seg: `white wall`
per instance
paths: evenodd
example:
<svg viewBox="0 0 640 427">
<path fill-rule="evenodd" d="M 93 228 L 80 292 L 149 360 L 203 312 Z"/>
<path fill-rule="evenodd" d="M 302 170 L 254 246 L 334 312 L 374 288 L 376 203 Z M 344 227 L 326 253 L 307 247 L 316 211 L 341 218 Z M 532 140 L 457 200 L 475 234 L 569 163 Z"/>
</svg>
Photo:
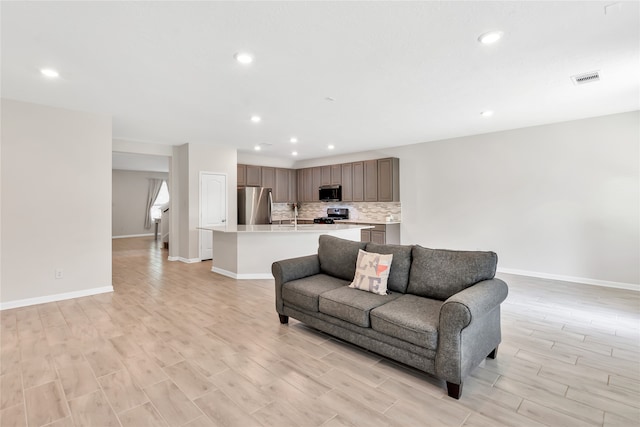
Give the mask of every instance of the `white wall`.
<svg viewBox="0 0 640 427">
<path fill-rule="evenodd" d="M 169 173 L 133 171 L 113 170 L 112 175 L 112 233 L 113 237 L 144 235 L 154 234 L 154 225 L 149 229 L 144 229 L 149 183 L 149 178 L 155 178 L 168 180 Z"/>
<path fill-rule="evenodd" d="M 282 168 L 292 168 L 295 162 L 293 158 L 279 157 L 271 157 L 263 155 L 256 155 L 252 153 L 242 152 L 237 152 L 237 163 L 244 164 L 275 167 Z"/>
<path fill-rule="evenodd" d="M 188 145 L 184 144 L 173 148 L 173 153 L 171 161 L 171 183 L 170 192 L 173 196 L 170 200 L 171 222 L 169 244 L 169 260 L 176 260 L 181 259 L 188 260 L 189 233 L 189 180 Z"/>
<path fill-rule="evenodd" d="M 155 143 L 131 141 L 119 139 L 115 138 L 112 142 L 112 151 L 117 152 L 125 153 L 140 154 L 171 157 L 173 153 L 173 146 L 169 145 Z"/>
<path fill-rule="evenodd" d="M 111 279 L 111 117 L 73 111 L 2 99 L 1 119 L 2 124 L 1 189 L 2 204 L 1 275 L 2 286 L 0 300 L 3 308 L 25 305 L 112 290 Z M 63 279 L 55 279 L 56 268 L 63 268 Z"/>
<path fill-rule="evenodd" d="M 299 169 L 320 166 L 332 164 L 336 164 L 378 159 L 392 156 L 391 151 L 392 149 L 381 149 L 383 150 L 350 153 L 348 154 L 313 159 L 309 159 L 297 161 L 292 168 Z"/>
<path fill-rule="evenodd" d="M 414 145 L 378 151 L 296 163 L 295 168 L 390 156 L 399 157 L 402 207 L 402 242 L 441 248 L 494 250 L 499 254 L 499 269 L 528 275 L 640 289 L 640 225 L 639 175 L 640 143 L 640 111 Z"/>
<path fill-rule="evenodd" d="M 209 172 L 226 175 L 227 179 L 227 223 L 234 226 L 237 222 L 237 152 L 235 148 L 220 146 L 213 146 L 193 144 L 189 144 L 189 207 L 190 211 L 189 220 L 189 258 L 199 258 L 199 230 L 198 232 L 200 205 L 199 200 L 200 172 Z"/>
<path fill-rule="evenodd" d="M 172 224 L 176 230 L 177 235 L 171 234 L 170 253 L 170 259 L 175 260 L 192 261 L 199 260 L 199 205 L 200 172 L 209 172 L 223 174 L 227 176 L 227 223 L 234 226 L 237 222 L 237 154 L 235 148 L 219 145 L 215 146 L 194 144 L 189 143 L 178 147 L 174 147 L 172 159 L 172 174 L 173 186 L 178 188 L 178 198 L 171 201 L 172 217 Z M 173 243 L 176 239 L 180 240 L 178 247 L 172 247 Z M 178 213 L 177 217 L 173 218 L 174 212 Z"/>
</svg>

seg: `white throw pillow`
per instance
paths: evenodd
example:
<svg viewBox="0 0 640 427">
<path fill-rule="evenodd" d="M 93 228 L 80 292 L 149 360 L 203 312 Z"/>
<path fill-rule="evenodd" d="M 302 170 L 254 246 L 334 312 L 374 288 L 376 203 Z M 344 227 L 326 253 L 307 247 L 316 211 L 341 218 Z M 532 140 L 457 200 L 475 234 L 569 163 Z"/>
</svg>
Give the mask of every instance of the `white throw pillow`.
<svg viewBox="0 0 640 427">
<path fill-rule="evenodd" d="M 349 287 L 367 291 L 381 295 L 387 295 L 387 285 L 393 254 L 382 254 L 367 252 L 359 249 L 356 267 L 355 277 Z"/>
</svg>

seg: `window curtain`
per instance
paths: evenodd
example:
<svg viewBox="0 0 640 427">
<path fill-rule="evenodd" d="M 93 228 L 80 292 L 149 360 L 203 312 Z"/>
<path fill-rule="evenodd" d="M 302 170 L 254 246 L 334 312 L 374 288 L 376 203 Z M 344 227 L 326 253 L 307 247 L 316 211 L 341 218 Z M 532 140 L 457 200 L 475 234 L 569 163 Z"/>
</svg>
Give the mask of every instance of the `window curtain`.
<svg viewBox="0 0 640 427">
<path fill-rule="evenodd" d="M 150 229 L 152 224 L 151 212 L 150 211 L 154 204 L 157 198 L 161 188 L 164 181 L 165 180 L 153 178 L 149 178 L 148 198 L 147 200 L 145 222 L 145 229 Z"/>
</svg>

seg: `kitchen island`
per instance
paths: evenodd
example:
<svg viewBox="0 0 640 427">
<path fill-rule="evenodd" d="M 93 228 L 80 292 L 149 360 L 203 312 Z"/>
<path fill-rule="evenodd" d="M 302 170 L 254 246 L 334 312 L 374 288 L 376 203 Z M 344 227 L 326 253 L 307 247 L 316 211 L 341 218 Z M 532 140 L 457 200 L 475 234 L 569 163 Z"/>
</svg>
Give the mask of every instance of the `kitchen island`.
<svg viewBox="0 0 640 427">
<path fill-rule="evenodd" d="M 274 261 L 308 255 L 317 253 L 319 235 L 326 234 L 350 240 L 360 241 L 361 229 L 373 228 L 367 225 L 345 224 L 285 224 L 283 225 L 246 225 L 211 227 L 205 227 L 201 229 L 212 231 L 213 237 L 213 250 L 212 271 L 236 279 L 272 279 L 271 266 Z"/>
</svg>

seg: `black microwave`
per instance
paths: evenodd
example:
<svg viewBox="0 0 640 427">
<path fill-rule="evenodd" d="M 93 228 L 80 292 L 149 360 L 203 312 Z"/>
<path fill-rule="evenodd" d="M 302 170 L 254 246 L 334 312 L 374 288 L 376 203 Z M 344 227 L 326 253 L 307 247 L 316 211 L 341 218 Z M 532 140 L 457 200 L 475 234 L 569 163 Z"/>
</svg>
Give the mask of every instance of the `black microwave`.
<svg viewBox="0 0 640 427">
<path fill-rule="evenodd" d="M 326 185 L 319 187 L 319 200 L 325 202 L 338 202 L 342 200 L 342 192 L 341 185 Z"/>
</svg>

